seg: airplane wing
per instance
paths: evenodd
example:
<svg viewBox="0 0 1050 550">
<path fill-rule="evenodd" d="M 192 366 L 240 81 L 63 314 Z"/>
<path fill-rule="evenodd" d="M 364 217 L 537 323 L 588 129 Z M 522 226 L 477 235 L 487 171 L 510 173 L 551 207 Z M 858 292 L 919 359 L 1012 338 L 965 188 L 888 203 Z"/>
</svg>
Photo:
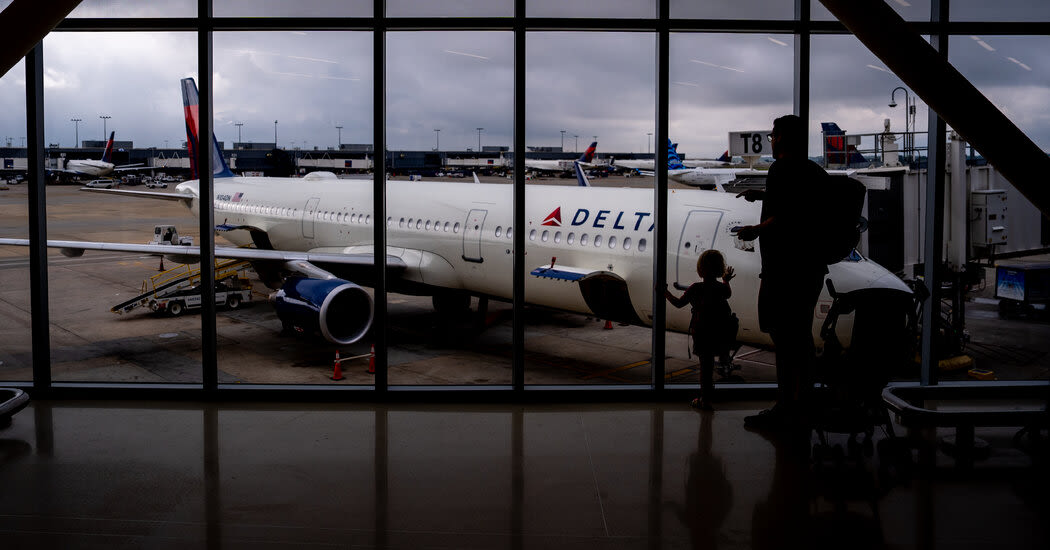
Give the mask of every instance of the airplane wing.
<svg viewBox="0 0 1050 550">
<path fill-rule="evenodd" d="M 188 193 L 172 193 L 130 190 L 122 189 L 111 189 L 99 188 L 81 187 L 80 191 L 110 194 L 114 195 L 132 197 L 174 201 L 189 201 L 197 197 Z"/>
<path fill-rule="evenodd" d="M 215 257 L 253 261 L 305 262 L 362 266 L 373 264 L 373 255 L 364 253 L 344 254 L 328 252 L 312 252 L 269 250 L 251 248 L 223 247 L 216 246 Z M 60 248 L 65 255 L 78 256 L 86 250 L 163 255 L 173 255 L 195 257 L 200 257 L 200 246 L 160 245 L 104 242 L 49 240 L 46 245 L 50 248 Z M 29 246 L 30 240 L 23 239 L 0 238 L 0 245 L 21 246 Z M 405 267 L 404 261 L 395 256 L 387 255 L 386 262 L 388 267 Z"/>
</svg>

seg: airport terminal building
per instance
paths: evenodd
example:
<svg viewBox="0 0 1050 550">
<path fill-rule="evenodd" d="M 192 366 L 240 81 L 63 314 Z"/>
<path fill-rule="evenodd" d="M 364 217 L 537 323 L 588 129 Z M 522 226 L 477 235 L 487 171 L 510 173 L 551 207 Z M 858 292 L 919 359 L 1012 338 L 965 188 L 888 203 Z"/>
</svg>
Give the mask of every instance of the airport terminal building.
<svg viewBox="0 0 1050 550">
<path fill-rule="evenodd" d="M 0 311 L 0 546 L 18 548 L 315 546 L 505 548 L 1047 547 L 1050 368 L 1050 193 L 1045 189 L 1050 133 L 1050 7 L 1038 0 L 1006 0 L 993 6 L 967 0 L 746 0 L 734 3 L 640 0 L 573 6 L 538 0 L 479 3 L 177 0 L 165 3 L 0 0 L 0 24 L 10 42 L 0 89 Z M 813 314 L 812 398 L 803 421 L 768 425 L 746 420 L 784 399 L 784 364 L 759 318 L 763 242 L 740 239 L 740 228 L 762 222 L 763 206 L 741 194 L 764 189 L 773 155 L 772 120 L 790 112 L 806 123 L 808 152 L 840 183 L 864 188 L 849 253 L 833 260 Z M 717 249 L 734 271 L 728 303 L 736 323 L 730 351 L 714 364 L 714 411 L 693 405 L 702 376 L 693 311 L 669 303 L 697 282 L 700 256 Z M 790 243 L 800 258 L 825 245 L 819 235 Z M 831 219 L 836 207 L 803 205 L 807 216 Z M 590 142 L 599 142 L 593 160 L 580 159 Z"/>
</svg>

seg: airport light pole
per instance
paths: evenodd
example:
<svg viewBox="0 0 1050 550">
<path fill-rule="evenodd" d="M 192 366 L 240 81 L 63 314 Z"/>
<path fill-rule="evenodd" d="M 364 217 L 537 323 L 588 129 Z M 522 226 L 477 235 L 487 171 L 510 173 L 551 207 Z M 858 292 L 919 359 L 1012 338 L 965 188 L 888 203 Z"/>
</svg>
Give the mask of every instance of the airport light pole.
<svg viewBox="0 0 1050 550">
<path fill-rule="evenodd" d="M 573 136 L 575 141 L 574 148 L 574 152 L 578 152 L 578 138 L 579 136 L 574 134 Z"/>
<path fill-rule="evenodd" d="M 481 132 L 485 129 L 481 127 L 475 128 L 478 132 L 478 147 L 477 151 L 478 155 L 480 155 L 481 149 Z"/>
<path fill-rule="evenodd" d="M 277 143 L 277 130 L 278 120 L 275 120 L 274 123 L 275 127 L 274 131 L 275 141 L 275 149 L 277 149 L 278 148 Z"/>
<path fill-rule="evenodd" d="M 905 152 L 910 161 L 909 132 L 909 112 L 910 104 L 908 90 L 901 86 L 898 86 L 891 91 L 891 102 L 887 105 L 891 108 L 895 108 L 897 105 L 894 98 L 896 91 L 899 90 L 903 91 L 905 96 L 905 132 L 903 136 L 902 142 Z"/>
<path fill-rule="evenodd" d="M 83 120 L 79 118 L 71 118 L 70 121 L 74 122 L 75 126 L 75 139 L 74 148 L 79 148 L 79 134 L 78 132 L 79 122 Z"/>
<path fill-rule="evenodd" d="M 648 132 L 647 135 L 647 153 L 651 153 L 651 145 L 652 147 L 651 141 L 651 137 L 653 134 L 652 132 Z"/>
<path fill-rule="evenodd" d="M 244 123 L 234 123 L 236 124 L 234 125 L 238 127 L 238 143 L 242 143 L 241 132 L 241 127 L 242 127 Z"/>
<path fill-rule="evenodd" d="M 341 131 L 343 128 L 343 126 L 336 125 L 338 126 L 335 126 L 338 132 L 337 146 L 337 150 L 341 148 Z"/>
<path fill-rule="evenodd" d="M 107 115 L 100 115 L 99 118 L 103 120 L 104 128 L 104 130 L 102 140 L 104 143 L 106 140 L 106 124 L 108 120 L 108 119 L 112 118 L 111 116 Z"/>
<path fill-rule="evenodd" d="M 440 140 L 439 138 L 441 129 L 434 129 L 434 130 L 436 137 L 436 144 L 435 151 L 440 151 Z"/>
<path fill-rule="evenodd" d="M 563 152 L 564 150 L 564 139 L 566 131 L 567 130 L 560 130 L 561 136 L 561 146 Z"/>
</svg>

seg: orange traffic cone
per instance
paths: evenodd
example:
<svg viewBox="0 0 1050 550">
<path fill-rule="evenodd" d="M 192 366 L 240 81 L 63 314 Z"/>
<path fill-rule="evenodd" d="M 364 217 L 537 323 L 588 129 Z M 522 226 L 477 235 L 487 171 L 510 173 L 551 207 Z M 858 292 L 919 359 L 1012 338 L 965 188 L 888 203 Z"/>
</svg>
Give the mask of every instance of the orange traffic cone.
<svg viewBox="0 0 1050 550">
<path fill-rule="evenodd" d="M 603 326 L 604 330 L 612 330 L 613 328 L 613 326 L 611 320 L 606 320 L 604 327 Z"/>
<path fill-rule="evenodd" d="M 368 370 L 367 372 L 370 374 L 375 374 L 375 353 L 374 344 L 372 344 L 370 350 Z"/>
<path fill-rule="evenodd" d="M 334 367 L 333 374 L 329 379 L 337 381 L 344 379 L 341 368 L 341 364 L 340 357 L 338 349 L 335 353 Z"/>
</svg>

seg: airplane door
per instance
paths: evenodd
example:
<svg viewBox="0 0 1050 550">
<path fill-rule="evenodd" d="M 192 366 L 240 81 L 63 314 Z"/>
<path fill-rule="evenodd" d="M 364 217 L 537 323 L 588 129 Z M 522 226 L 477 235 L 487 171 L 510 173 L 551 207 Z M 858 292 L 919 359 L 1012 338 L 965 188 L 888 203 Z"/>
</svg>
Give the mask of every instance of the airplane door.
<svg viewBox="0 0 1050 550">
<path fill-rule="evenodd" d="M 694 210 L 689 212 L 681 233 L 676 254 L 676 275 L 674 286 L 682 291 L 691 284 L 700 280 L 696 271 L 696 263 L 701 253 L 716 246 L 715 240 L 718 234 L 718 228 L 723 216 L 723 212 L 713 211 Z"/>
<path fill-rule="evenodd" d="M 475 262 L 479 263 L 483 261 L 481 249 L 481 240 L 484 223 L 487 214 L 487 210 L 477 209 L 472 209 L 469 212 L 464 223 L 463 246 L 463 259 L 467 261 Z"/>
<path fill-rule="evenodd" d="M 301 220 L 302 234 L 303 238 L 311 239 L 314 238 L 314 227 L 315 211 L 318 205 L 320 198 L 314 197 L 309 199 L 304 207 Z"/>
</svg>

